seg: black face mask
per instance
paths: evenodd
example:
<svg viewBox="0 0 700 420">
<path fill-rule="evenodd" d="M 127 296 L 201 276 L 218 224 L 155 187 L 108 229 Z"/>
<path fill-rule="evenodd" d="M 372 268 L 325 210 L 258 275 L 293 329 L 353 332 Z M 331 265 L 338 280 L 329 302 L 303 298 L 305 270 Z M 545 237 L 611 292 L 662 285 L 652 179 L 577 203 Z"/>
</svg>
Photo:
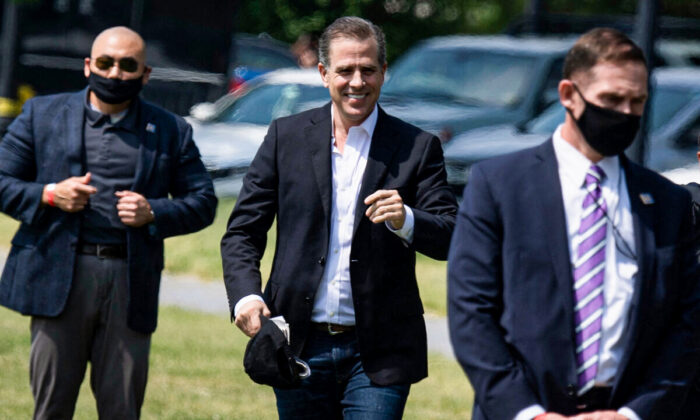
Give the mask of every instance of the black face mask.
<svg viewBox="0 0 700 420">
<path fill-rule="evenodd" d="M 620 154 L 631 145 L 635 138 L 640 126 L 641 117 L 636 115 L 623 113 L 613 110 L 600 107 L 587 101 L 580 92 L 577 86 L 573 85 L 575 89 L 585 103 L 585 108 L 578 121 L 574 116 L 572 111 L 566 108 L 580 130 L 589 146 L 599 153 L 604 156 L 615 156 Z"/>
<path fill-rule="evenodd" d="M 89 87 L 96 95 L 99 99 L 109 104 L 119 104 L 133 99 L 137 97 L 143 86 L 141 77 L 126 80 L 106 78 L 91 72 L 88 78 Z"/>
</svg>

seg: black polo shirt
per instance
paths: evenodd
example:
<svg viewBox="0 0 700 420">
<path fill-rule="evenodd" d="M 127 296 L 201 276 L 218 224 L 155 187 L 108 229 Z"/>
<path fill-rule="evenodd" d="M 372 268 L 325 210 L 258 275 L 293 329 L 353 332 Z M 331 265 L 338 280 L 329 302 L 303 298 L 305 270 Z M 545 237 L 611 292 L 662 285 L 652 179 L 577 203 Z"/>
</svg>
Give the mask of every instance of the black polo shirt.
<svg viewBox="0 0 700 420">
<path fill-rule="evenodd" d="M 85 116 L 83 133 L 84 143 L 84 154 L 86 171 L 92 175 L 90 184 L 98 191 L 90 197 L 89 204 L 83 212 L 83 222 L 80 241 L 91 243 L 108 244 L 124 244 L 126 240 L 126 226 L 120 220 L 116 207 L 119 198 L 115 196 L 115 191 L 130 190 L 134 182 L 140 143 L 138 127 L 138 100 L 133 101 L 124 116 L 114 123 L 111 116 L 92 109 L 87 94 L 85 102 Z"/>
</svg>

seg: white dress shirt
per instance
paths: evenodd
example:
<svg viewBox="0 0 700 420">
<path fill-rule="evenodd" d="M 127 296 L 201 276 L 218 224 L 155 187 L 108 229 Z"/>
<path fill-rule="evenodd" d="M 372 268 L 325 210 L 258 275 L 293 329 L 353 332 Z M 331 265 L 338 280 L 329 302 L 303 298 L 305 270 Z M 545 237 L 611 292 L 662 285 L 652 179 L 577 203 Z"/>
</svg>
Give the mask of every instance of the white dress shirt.
<svg viewBox="0 0 700 420">
<path fill-rule="evenodd" d="M 612 386 L 616 377 L 618 367 L 624 354 L 625 335 L 627 331 L 628 314 L 634 291 L 634 277 L 638 270 L 634 237 L 633 221 L 628 191 L 624 171 L 621 167 L 619 157 L 604 157 L 597 164 L 606 174 L 600 186 L 607 208 L 608 227 L 606 241 L 605 273 L 603 289 L 604 301 L 602 320 L 601 342 L 598 366 L 595 382 L 595 386 Z M 585 176 L 592 163 L 573 146 L 562 137 L 560 124 L 553 136 L 553 146 L 558 165 L 558 170 L 566 219 L 566 224 L 570 255 L 570 260 L 573 267 L 577 246 L 580 241 L 578 231 L 581 220 L 582 204 L 587 192 L 585 185 Z M 546 411 L 540 406 L 534 405 L 521 411 L 515 419 L 530 419 Z M 617 412 L 633 420 L 640 418 L 628 407 L 623 407 Z"/>
<path fill-rule="evenodd" d="M 354 325 L 355 321 L 350 280 L 350 255 L 355 215 L 355 207 L 358 200 L 365 200 L 359 194 L 367 162 L 372 136 L 378 119 L 378 109 L 376 104 L 373 111 L 362 124 L 350 128 L 342 154 L 335 145 L 334 128 L 332 123 L 331 138 L 332 193 L 330 235 L 323 277 L 316 294 L 311 317 L 312 322 L 329 323 L 345 325 Z M 386 223 L 387 228 L 410 244 L 413 238 L 414 218 L 412 211 L 408 206 L 404 205 L 406 217 L 403 227 L 398 230 L 392 228 L 390 224 Z M 263 301 L 259 295 L 249 295 L 239 300 L 234 307 L 234 317 L 238 315 L 240 308 L 246 303 L 253 300 Z M 331 106 L 331 118 L 332 122 L 335 111 Z"/>
</svg>

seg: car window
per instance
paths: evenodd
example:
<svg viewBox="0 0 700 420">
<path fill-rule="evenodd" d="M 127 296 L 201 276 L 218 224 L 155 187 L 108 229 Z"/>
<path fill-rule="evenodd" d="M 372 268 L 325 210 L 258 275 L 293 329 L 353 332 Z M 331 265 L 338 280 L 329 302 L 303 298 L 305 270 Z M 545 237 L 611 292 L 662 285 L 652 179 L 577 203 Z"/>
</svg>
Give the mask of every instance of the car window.
<svg viewBox="0 0 700 420">
<path fill-rule="evenodd" d="M 299 84 L 277 84 L 273 85 L 262 85 L 252 90 L 239 98 L 214 118 L 217 122 L 237 123 L 245 123 L 267 125 L 274 119 L 293 114 L 312 107 L 311 103 L 326 102 L 329 98 L 328 90 L 321 86 L 314 86 Z"/>
<path fill-rule="evenodd" d="M 689 89 L 673 87 L 662 87 L 652 91 L 652 102 L 650 106 L 651 110 L 651 130 L 652 132 L 668 122 L 678 111 L 689 103 L 693 98 L 698 96 L 698 91 Z"/>
<path fill-rule="evenodd" d="M 407 56 L 391 70 L 391 75 L 383 89 L 384 94 L 451 100 L 475 105 L 516 106 L 523 98 L 534 74 L 533 69 L 536 63 L 536 57 L 514 55 L 484 51 L 476 51 L 460 49 L 432 50 L 423 48 Z"/>
</svg>

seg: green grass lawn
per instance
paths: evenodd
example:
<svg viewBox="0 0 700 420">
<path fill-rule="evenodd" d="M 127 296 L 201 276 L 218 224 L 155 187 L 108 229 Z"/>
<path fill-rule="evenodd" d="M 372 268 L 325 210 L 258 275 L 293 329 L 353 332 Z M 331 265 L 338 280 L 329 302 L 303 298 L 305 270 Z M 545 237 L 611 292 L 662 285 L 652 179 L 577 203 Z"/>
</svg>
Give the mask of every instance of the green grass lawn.
<svg viewBox="0 0 700 420">
<path fill-rule="evenodd" d="M 161 308 L 159 327 L 153 337 L 148 385 L 142 415 L 146 419 L 275 419 L 276 415 L 272 390 L 268 387 L 255 384 L 243 373 L 242 358 L 247 338 L 223 317 L 169 307 Z M 29 419 L 32 412 L 32 399 L 28 381 L 29 319 L 0 307 L 0 410 L 0 419 Z M 456 362 L 432 353 L 429 358 L 430 377 L 413 386 L 407 404 L 404 419 L 446 419 L 469 418 L 472 396 L 467 380 Z M 76 409 L 75 419 L 93 419 L 97 416 L 87 379 L 83 384 Z"/>
</svg>

